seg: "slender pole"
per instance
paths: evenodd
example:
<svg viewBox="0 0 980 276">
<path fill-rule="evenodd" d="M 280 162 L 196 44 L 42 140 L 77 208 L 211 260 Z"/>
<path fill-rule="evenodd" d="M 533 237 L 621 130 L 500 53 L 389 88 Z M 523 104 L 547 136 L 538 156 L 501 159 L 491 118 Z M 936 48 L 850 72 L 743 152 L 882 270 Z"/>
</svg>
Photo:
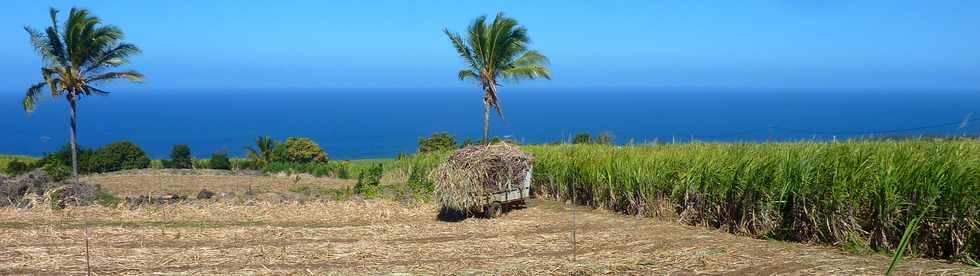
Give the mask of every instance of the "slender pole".
<svg viewBox="0 0 980 276">
<path fill-rule="evenodd" d="M 572 189 L 572 202 L 571 206 L 572 212 L 572 231 L 571 235 L 572 239 L 572 261 L 574 262 L 576 259 L 576 220 L 576 212 L 575 207 L 576 203 L 575 180 L 571 181 Z"/>
<path fill-rule="evenodd" d="M 87 274 L 85 274 L 89 276 L 92 275 L 92 271 L 91 266 L 90 259 L 89 232 L 87 222 L 83 223 L 85 239 L 85 257 L 87 270 Z"/>
</svg>

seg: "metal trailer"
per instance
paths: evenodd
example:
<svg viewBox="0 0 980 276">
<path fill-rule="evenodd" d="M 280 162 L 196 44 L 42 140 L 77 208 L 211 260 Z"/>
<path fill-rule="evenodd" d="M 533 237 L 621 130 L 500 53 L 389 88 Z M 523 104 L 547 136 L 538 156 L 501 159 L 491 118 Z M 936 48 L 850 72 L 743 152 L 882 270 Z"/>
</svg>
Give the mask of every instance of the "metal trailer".
<svg viewBox="0 0 980 276">
<path fill-rule="evenodd" d="M 531 196 L 531 187 L 533 167 L 529 167 L 522 182 L 515 185 L 514 183 L 507 183 L 505 190 L 489 194 L 484 198 L 484 202 L 482 205 L 482 212 L 486 218 L 493 218 L 502 214 L 505 207 L 509 207 L 517 205 L 524 205 Z"/>
</svg>

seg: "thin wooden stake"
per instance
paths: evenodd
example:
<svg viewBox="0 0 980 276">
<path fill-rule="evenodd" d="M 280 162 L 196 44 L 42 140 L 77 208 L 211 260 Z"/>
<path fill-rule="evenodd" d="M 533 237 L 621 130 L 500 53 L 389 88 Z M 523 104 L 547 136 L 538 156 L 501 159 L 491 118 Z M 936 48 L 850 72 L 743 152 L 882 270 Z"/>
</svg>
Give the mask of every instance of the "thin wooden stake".
<svg viewBox="0 0 980 276">
<path fill-rule="evenodd" d="M 85 254 L 86 260 L 87 274 L 85 275 L 91 276 L 92 272 L 90 260 L 90 253 L 89 238 L 89 234 L 87 222 L 83 223 L 85 239 Z"/>
<path fill-rule="evenodd" d="M 572 261 L 575 262 L 576 260 L 576 216 L 575 207 L 576 203 L 575 180 L 571 181 L 572 187 L 572 202 L 571 206 L 572 212 L 572 231 L 571 235 L 572 239 Z"/>
</svg>

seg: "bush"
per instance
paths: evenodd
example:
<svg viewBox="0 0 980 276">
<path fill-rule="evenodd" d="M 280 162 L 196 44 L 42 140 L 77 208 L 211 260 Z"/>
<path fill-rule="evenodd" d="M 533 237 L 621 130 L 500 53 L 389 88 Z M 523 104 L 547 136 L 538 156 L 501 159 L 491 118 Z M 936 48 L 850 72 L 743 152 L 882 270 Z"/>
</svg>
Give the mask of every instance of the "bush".
<svg viewBox="0 0 980 276">
<path fill-rule="evenodd" d="M 43 168 L 48 165 L 57 166 L 63 166 L 68 167 L 69 176 L 70 175 L 72 163 L 71 156 L 71 148 L 70 144 L 65 144 L 62 148 L 55 152 L 49 153 L 44 156 L 34 163 L 34 168 Z M 79 173 L 81 174 L 88 173 L 89 164 L 87 165 L 93 154 L 93 151 L 84 148 L 79 145 L 78 150 Z"/>
<path fill-rule="evenodd" d="M 140 147 L 133 143 L 125 141 L 109 144 L 95 151 L 85 162 L 86 171 L 100 173 L 136 169 L 143 169 L 149 167 L 150 161 L 146 154 Z"/>
<path fill-rule="evenodd" d="M 379 196 L 381 192 L 381 184 L 380 180 L 384 172 L 382 164 L 379 163 L 372 166 L 367 170 L 363 172 L 358 176 L 358 180 L 354 187 L 355 194 L 356 193 L 363 196 L 366 198 L 373 198 Z"/>
<path fill-rule="evenodd" d="M 213 154 L 208 164 L 211 169 L 226 170 L 231 170 L 231 163 L 227 155 L 227 152 L 223 151 L 220 151 Z"/>
<path fill-rule="evenodd" d="M 338 164 L 335 174 L 337 178 L 344 179 L 349 179 L 351 178 L 350 171 L 350 162 L 348 161 L 343 161 Z"/>
<path fill-rule="evenodd" d="M 418 143 L 418 152 L 422 153 L 444 151 L 453 150 L 457 148 L 456 142 L 454 137 L 450 134 L 443 132 L 433 134 L 428 138 L 421 138 Z"/>
<path fill-rule="evenodd" d="M 607 131 L 600 134 L 596 140 L 595 139 L 594 143 L 599 144 L 611 145 L 614 144 L 614 135 L 610 132 Z"/>
<path fill-rule="evenodd" d="M 14 159 L 8 163 L 5 169 L 5 173 L 12 176 L 17 176 L 24 173 L 28 172 L 30 170 L 30 166 L 27 164 L 18 160 Z"/>
<path fill-rule="evenodd" d="M 178 145 L 174 145 L 171 151 L 170 155 L 171 161 L 165 162 L 164 166 L 168 168 L 183 169 L 188 169 L 193 168 L 193 161 L 191 155 L 191 150 L 189 146 L 184 144 L 180 144 Z"/>
<path fill-rule="evenodd" d="M 427 176 L 429 171 L 433 169 L 433 165 L 428 165 L 422 162 L 418 158 L 411 167 L 407 185 L 411 188 L 416 196 L 416 200 L 419 200 L 425 202 L 429 201 L 434 190 L 434 184 Z"/>
<path fill-rule="evenodd" d="M 580 133 L 575 136 L 574 137 L 572 143 L 575 144 L 588 144 L 592 143 L 592 138 L 591 134 L 587 133 Z"/>
<path fill-rule="evenodd" d="M 64 180 L 70 178 L 72 174 L 72 170 L 70 166 L 65 165 L 56 163 L 48 163 L 43 166 L 42 169 L 48 176 L 51 180 L 56 182 Z"/>
<path fill-rule="evenodd" d="M 308 138 L 294 137 L 290 137 L 282 144 L 276 147 L 273 151 L 274 158 L 278 158 L 280 162 L 310 163 L 315 162 L 326 162 L 328 159 L 326 152 L 316 143 L 312 140 Z"/>
</svg>

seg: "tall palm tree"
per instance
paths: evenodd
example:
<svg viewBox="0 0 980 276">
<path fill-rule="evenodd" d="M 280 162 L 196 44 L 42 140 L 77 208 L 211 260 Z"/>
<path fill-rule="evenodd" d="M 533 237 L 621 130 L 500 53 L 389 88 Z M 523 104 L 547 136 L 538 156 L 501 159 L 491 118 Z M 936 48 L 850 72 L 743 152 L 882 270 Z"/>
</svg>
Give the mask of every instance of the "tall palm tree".
<svg viewBox="0 0 980 276">
<path fill-rule="evenodd" d="M 263 166 L 272 160 L 273 150 L 277 144 L 271 137 L 267 136 L 261 136 L 256 138 L 255 145 L 256 143 L 256 147 L 246 147 L 247 157 L 255 162 L 256 166 Z"/>
<path fill-rule="evenodd" d="M 460 80 L 472 79 L 478 82 L 484 92 L 484 143 L 489 142 L 489 127 L 490 109 L 494 108 L 502 119 L 503 115 L 498 93 L 499 80 L 508 80 L 516 82 L 522 79 L 550 78 L 551 74 L 547 66 L 549 61 L 544 55 L 537 51 L 528 48 L 530 41 L 525 27 L 519 25 L 516 20 L 506 16 L 502 13 L 498 13 L 492 22 L 486 23 L 486 16 L 481 16 L 477 18 L 469 25 L 465 39 L 457 33 L 451 32 L 447 29 L 443 30 L 450 40 L 460 56 L 466 64 L 466 68 L 459 71 L 458 76 Z"/>
<path fill-rule="evenodd" d="M 70 109 L 70 142 L 72 153 L 72 176 L 78 176 L 77 140 L 77 103 L 83 96 L 100 95 L 108 95 L 109 92 L 92 86 L 100 83 L 117 79 L 127 79 L 132 82 L 141 82 L 144 78 L 141 73 L 134 71 L 109 71 L 128 62 L 128 57 L 140 53 L 139 48 L 132 44 L 120 42 L 124 35 L 119 28 L 111 25 L 103 25 L 98 17 L 91 15 L 88 10 L 74 8 L 70 10 L 66 24 L 60 30 L 57 18 L 58 10 L 52 7 L 49 12 L 52 25 L 41 32 L 28 26 L 24 29 L 29 33 L 32 45 L 44 62 L 40 72 L 44 80 L 29 87 L 23 100 L 23 108 L 32 113 L 45 85 L 49 88 L 52 97 L 64 96 L 68 101 Z"/>
</svg>

